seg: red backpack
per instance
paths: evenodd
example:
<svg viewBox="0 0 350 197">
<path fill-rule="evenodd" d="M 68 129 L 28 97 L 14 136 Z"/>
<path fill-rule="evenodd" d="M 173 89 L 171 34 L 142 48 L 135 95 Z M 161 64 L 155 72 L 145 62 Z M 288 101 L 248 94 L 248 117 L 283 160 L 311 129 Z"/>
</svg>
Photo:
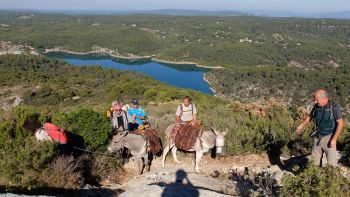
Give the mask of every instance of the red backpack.
<svg viewBox="0 0 350 197">
<path fill-rule="evenodd" d="M 43 126 L 43 128 L 45 131 L 53 140 L 58 142 L 62 144 L 67 144 L 67 136 L 63 129 L 53 124 L 49 123 L 45 123 Z"/>
</svg>

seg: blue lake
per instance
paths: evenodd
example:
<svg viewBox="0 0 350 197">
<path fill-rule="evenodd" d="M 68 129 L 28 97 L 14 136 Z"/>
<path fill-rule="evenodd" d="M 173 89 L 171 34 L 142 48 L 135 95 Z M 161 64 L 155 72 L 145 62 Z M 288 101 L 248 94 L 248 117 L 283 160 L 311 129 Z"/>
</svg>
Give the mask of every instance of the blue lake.
<svg viewBox="0 0 350 197">
<path fill-rule="evenodd" d="M 203 68 L 198 67 L 194 65 L 177 65 L 171 64 L 159 63 L 149 60 L 145 60 L 131 61 L 119 59 L 112 57 L 108 55 L 94 54 L 82 55 L 76 55 L 60 52 L 51 52 L 46 54 L 46 56 L 56 58 L 64 59 L 67 63 L 78 66 L 87 65 L 99 65 L 105 68 L 114 68 L 119 70 L 130 71 L 134 71 L 145 74 L 161 82 L 174 86 L 181 88 L 186 88 L 203 92 L 204 93 L 212 95 L 213 93 L 210 88 L 209 84 L 203 78 L 205 73 L 209 71 L 209 69 Z"/>
</svg>

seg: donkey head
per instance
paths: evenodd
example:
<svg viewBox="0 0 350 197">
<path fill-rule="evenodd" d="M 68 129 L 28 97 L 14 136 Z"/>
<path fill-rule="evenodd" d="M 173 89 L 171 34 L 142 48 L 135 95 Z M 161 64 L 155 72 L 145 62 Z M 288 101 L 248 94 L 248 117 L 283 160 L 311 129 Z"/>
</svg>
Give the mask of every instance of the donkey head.
<svg viewBox="0 0 350 197">
<path fill-rule="evenodd" d="M 228 129 L 227 129 L 223 132 L 221 132 L 213 128 L 212 130 L 215 135 L 215 142 L 216 152 L 217 154 L 221 154 L 223 149 L 225 139 L 224 138 L 227 133 L 228 133 Z"/>
<path fill-rule="evenodd" d="M 124 137 L 129 133 L 125 132 L 118 132 L 112 139 L 110 143 L 110 144 L 107 149 L 110 153 L 114 153 L 117 152 L 122 149 L 124 145 L 123 141 Z"/>
</svg>

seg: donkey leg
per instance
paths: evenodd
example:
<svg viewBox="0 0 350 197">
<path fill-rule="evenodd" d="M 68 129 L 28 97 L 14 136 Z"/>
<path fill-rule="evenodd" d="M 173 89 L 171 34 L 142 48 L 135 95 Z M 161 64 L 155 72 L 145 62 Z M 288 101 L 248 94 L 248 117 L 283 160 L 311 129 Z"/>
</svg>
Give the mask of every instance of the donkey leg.
<svg viewBox="0 0 350 197">
<path fill-rule="evenodd" d="M 203 152 L 201 151 L 196 151 L 195 162 L 195 171 L 196 173 L 200 173 L 199 168 L 199 163 L 203 155 Z"/>
<path fill-rule="evenodd" d="M 137 159 L 138 166 L 139 174 L 141 174 L 143 173 L 144 166 L 144 162 L 142 157 L 140 157 L 138 158 Z"/>
<path fill-rule="evenodd" d="M 147 170 L 149 171 L 150 168 L 149 163 L 149 154 L 145 154 L 147 155 L 144 155 L 143 160 L 143 171 L 147 164 Z"/>
<path fill-rule="evenodd" d="M 147 163 L 148 167 L 147 171 L 148 170 L 149 173 L 153 159 L 153 155 L 154 157 L 153 153 L 149 153 L 147 156 L 148 158 L 148 162 Z"/>
<path fill-rule="evenodd" d="M 165 160 L 166 156 L 170 149 L 170 143 L 168 138 L 166 141 L 166 146 L 163 151 L 162 158 L 162 167 L 166 166 L 165 165 Z"/>
<path fill-rule="evenodd" d="M 179 164 L 181 162 L 179 161 L 178 161 L 176 153 L 177 149 L 175 146 L 174 146 L 171 151 L 172 151 L 172 154 L 175 162 Z"/>
</svg>

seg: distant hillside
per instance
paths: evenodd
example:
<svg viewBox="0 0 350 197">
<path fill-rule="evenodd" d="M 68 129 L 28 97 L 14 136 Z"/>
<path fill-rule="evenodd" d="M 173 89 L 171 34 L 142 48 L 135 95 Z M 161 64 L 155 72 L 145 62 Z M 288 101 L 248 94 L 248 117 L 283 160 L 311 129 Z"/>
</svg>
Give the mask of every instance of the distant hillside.
<svg viewBox="0 0 350 197">
<path fill-rule="evenodd" d="M 265 100 L 272 98 L 280 99 L 295 109 L 301 105 L 307 105 L 312 97 L 310 93 L 316 88 L 322 87 L 330 90 L 332 94 L 342 105 L 345 109 L 349 110 L 349 99 L 348 79 L 350 58 L 349 54 L 350 46 L 349 39 L 350 26 L 348 20 L 306 19 L 296 18 L 266 18 L 247 16 L 224 17 L 212 16 L 174 16 L 152 15 L 83 15 L 7 13 L 0 13 L 0 40 L 16 43 L 28 44 L 41 52 L 48 48 L 56 48 L 79 52 L 86 52 L 98 48 L 111 49 L 120 55 L 129 56 L 153 56 L 159 59 L 177 62 L 194 62 L 202 65 L 226 67 L 226 69 L 209 73 L 208 78 L 216 90 L 219 96 L 246 102 Z M 247 88 L 257 88 L 257 92 L 252 89 L 246 92 Z"/>
<path fill-rule="evenodd" d="M 282 11 L 262 10 L 249 10 L 245 11 L 242 12 L 246 13 L 249 13 L 250 15 L 264 17 L 290 17 L 309 18 L 322 18 L 341 19 L 350 19 L 350 11 L 333 12 L 319 13 L 304 13 L 294 12 Z"/>
<path fill-rule="evenodd" d="M 142 14 L 151 15 L 157 15 L 180 16 L 247 16 L 270 17 L 287 17 L 310 18 L 320 18 L 343 19 L 350 19 L 350 11 L 329 12 L 317 13 L 309 13 L 286 11 L 264 10 L 233 10 L 219 11 L 200 10 L 178 9 L 166 9 L 144 10 L 93 10 L 41 10 L 29 9 L 23 10 L 19 9 L 5 10 L 0 10 L 0 11 L 4 12 L 21 13 L 38 13 L 59 14 L 80 15 L 84 14 L 103 15 L 138 15 Z"/>
<path fill-rule="evenodd" d="M 19 10 L 15 9 L 9 10 L 0 10 L 0 11 L 4 12 L 15 13 L 39 13 L 56 14 L 60 14 L 79 15 L 83 14 L 106 15 L 133 15 L 137 14 L 138 15 L 142 14 L 153 15 L 159 15 L 182 16 L 247 16 L 252 15 L 247 13 L 238 11 L 212 11 L 200 10 L 178 9 L 167 9 L 145 10 L 99 10 L 95 11 L 89 10 L 37 10 L 33 9 Z"/>
<path fill-rule="evenodd" d="M 342 12 L 334 12 L 321 14 L 317 17 L 322 18 L 327 18 L 342 19 L 350 19 L 350 11 L 344 11 Z"/>
<path fill-rule="evenodd" d="M 183 16 L 249 16 L 250 14 L 242 12 L 236 11 L 213 11 L 195 10 L 175 9 L 161 9 L 157 10 L 139 11 L 138 10 L 134 11 L 127 11 L 123 13 L 143 14 L 141 13 L 156 14 L 164 15 Z M 119 12 L 122 13 L 124 12 Z"/>
</svg>

